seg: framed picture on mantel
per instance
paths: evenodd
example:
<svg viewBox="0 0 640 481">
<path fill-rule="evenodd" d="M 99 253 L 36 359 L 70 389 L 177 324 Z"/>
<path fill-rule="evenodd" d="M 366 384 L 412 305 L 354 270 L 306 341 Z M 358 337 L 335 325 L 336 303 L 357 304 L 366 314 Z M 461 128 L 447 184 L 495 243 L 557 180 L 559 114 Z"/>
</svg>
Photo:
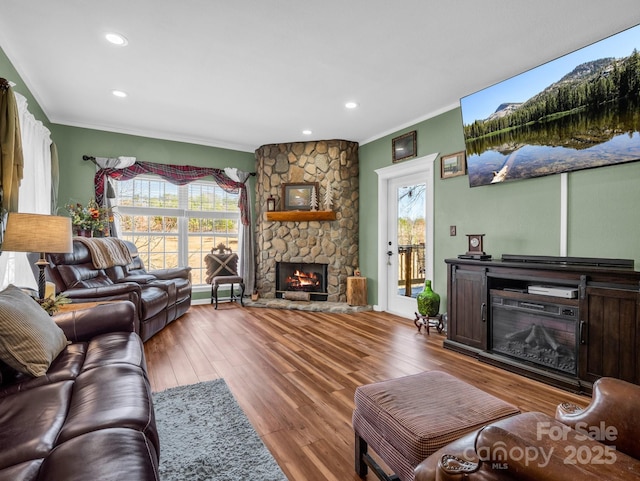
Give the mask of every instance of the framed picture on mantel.
<svg viewBox="0 0 640 481">
<path fill-rule="evenodd" d="M 307 211 L 311 210 L 312 193 L 315 189 L 316 200 L 319 194 L 317 181 L 310 183 L 282 183 L 282 209 L 286 211 L 295 210 L 302 210 Z"/>
</svg>

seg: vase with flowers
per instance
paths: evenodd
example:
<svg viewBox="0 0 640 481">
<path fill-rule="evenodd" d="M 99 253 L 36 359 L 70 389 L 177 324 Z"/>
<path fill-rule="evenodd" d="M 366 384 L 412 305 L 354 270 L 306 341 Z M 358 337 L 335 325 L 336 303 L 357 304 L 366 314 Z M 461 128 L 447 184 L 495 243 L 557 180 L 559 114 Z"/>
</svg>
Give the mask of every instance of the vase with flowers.
<svg viewBox="0 0 640 481">
<path fill-rule="evenodd" d="M 89 237 L 101 237 L 109 235 L 109 225 L 113 220 L 113 215 L 110 209 L 105 208 L 98 205 L 95 199 L 91 199 L 85 206 L 79 203 L 65 205 L 70 217 L 75 235 Z"/>
</svg>

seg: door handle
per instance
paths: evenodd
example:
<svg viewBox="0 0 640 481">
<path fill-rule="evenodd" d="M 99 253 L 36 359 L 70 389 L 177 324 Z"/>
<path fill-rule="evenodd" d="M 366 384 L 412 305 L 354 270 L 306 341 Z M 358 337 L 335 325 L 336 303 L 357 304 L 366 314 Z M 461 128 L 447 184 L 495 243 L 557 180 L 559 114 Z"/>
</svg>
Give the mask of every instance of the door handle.
<svg viewBox="0 0 640 481">
<path fill-rule="evenodd" d="M 587 327 L 585 321 L 580 321 L 579 326 L 579 341 L 581 345 L 587 344 L 587 342 L 584 336 Z"/>
<path fill-rule="evenodd" d="M 486 303 L 483 302 L 481 305 L 480 316 L 481 314 L 481 320 L 482 322 L 486 322 Z"/>
</svg>

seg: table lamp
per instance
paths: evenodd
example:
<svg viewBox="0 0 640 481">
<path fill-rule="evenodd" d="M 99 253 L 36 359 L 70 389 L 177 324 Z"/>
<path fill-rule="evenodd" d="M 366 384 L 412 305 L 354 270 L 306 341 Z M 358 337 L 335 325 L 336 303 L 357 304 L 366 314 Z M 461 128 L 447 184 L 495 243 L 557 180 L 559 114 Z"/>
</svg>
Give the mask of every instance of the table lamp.
<svg viewBox="0 0 640 481">
<path fill-rule="evenodd" d="M 45 293 L 45 268 L 48 263 L 45 257 L 45 252 L 52 253 L 69 253 L 73 251 L 71 218 L 66 217 L 37 214 L 11 212 L 8 215 L 5 234 L 2 246 L 2 251 L 25 252 L 40 252 L 40 258 L 35 264 L 39 267 L 38 294 L 40 300 L 44 299 Z"/>
</svg>

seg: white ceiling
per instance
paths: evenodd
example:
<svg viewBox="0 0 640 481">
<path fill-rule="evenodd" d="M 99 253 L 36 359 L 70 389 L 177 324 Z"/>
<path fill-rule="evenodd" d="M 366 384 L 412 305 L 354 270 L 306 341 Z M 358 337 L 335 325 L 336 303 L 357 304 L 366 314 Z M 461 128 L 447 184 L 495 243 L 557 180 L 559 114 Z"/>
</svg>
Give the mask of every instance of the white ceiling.
<svg viewBox="0 0 640 481">
<path fill-rule="evenodd" d="M 71 0 L 0 0 L 0 45 L 49 118 L 54 123 L 251 151 L 263 144 L 337 138 L 366 143 L 458 105 L 461 97 L 640 23 L 638 0 L 487 0 L 182 0 L 117 0 L 103 1 Z M 128 47 L 113 47 L 103 39 L 109 30 L 126 35 Z M 110 90 L 121 89 L 130 95 L 125 99 L 114 98 Z M 343 104 L 350 99 L 360 103 L 356 110 L 346 110 Z M 314 131 L 310 138 L 301 134 L 303 128 Z"/>
</svg>

